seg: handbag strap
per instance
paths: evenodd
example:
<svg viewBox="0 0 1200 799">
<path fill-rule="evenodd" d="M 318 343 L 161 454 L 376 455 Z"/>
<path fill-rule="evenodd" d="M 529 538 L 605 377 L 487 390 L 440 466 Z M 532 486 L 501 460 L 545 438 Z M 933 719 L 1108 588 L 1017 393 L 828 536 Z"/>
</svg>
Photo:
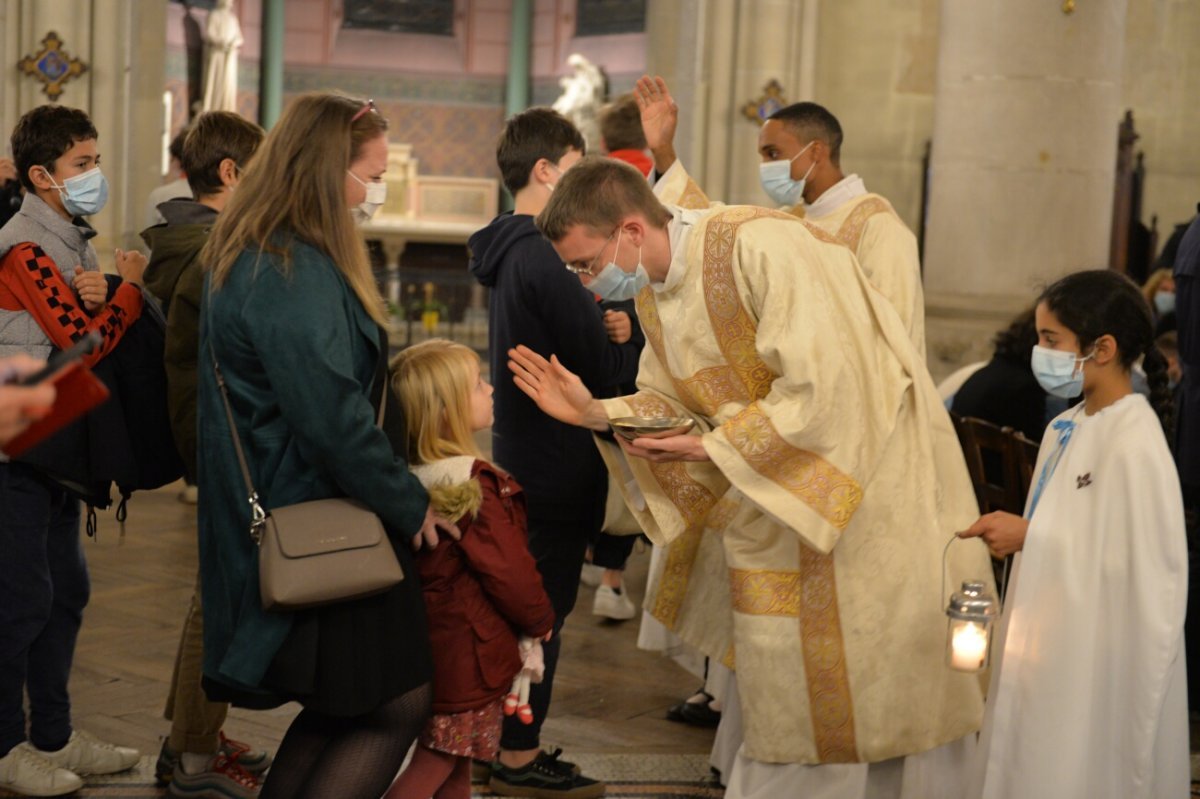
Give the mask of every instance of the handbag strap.
<svg viewBox="0 0 1200 799">
<path fill-rule="evenodd" d="M 250 536 L 256 545 L 261 543 L 263 529 L 266 518 L 266 513 L 261 504 L 256 490 L 254 486 L 234 419 L 225 380 L 219 366 L 212 343 L 210 338 L 209 346 L 215 378 L 221 395 L 224 410 L 235 452 L 247 494 L 247 500 L 251 508 L 251 517 Z M 385 381 L 377 415 L 377 427 L 382 429 L 385 417 L 388 389 Z"/>
</svg>

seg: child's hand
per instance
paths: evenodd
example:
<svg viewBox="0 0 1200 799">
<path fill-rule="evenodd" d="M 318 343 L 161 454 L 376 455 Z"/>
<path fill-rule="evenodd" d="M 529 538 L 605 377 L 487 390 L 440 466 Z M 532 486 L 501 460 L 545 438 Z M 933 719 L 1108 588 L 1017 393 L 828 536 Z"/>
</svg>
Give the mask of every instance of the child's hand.
<svg viewBox="0 0 1200 799">
<path fill-rule="evenodd" d="M 96 271 L 84 271 L 81 266 L 76 266 L 74 273 L 74 287 L 86 311 L 90 314 L 103 307 L 107 300 L 107 281 L 103 273 Z"/>
<path fill-rule="evenodd" d="M 625 311 L 606 310 L 603 319 L 606 330 L 611 342 L 619 345 L 628 342 L 632 335 L 632 324 L 629 316 Z"/>
<path fill-rule="evenodd" d="M 987 545 L 993 558 L 1002 559 L 1022 549 L 1029 524 L 1027 520 L 1020 516 L 1002 511 L 997 511 L 982 516 L 969 529 L 957 533 L 958 538 L 981 537 Z"/>
</svg>

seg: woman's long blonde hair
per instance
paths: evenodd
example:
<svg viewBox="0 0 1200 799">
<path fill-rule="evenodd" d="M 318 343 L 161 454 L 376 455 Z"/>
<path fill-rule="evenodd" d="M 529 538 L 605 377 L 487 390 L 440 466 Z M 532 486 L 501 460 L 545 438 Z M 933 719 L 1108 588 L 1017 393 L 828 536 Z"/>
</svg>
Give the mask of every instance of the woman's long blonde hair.
<svg viewBox="0 0 1200 799">
<path fill-rule="evenodd" d="M 293 100 L 266 138 L 217 221 L 201 254 L 201 260 L 212 272 L 212 291 L 218 291 L 227 280 L 236 260 L 247 248 L 282 256 L 284 272 L 292 267 L 288 236 L 294 236 L 329 256 L 375 321 L 384 325 L 387 320 L 384 305 L 372 274 L 365 246 L 347 205 L 345 182 L 348 166 L 359 156 L 364 144 L 386 133 L 387 121 L 363 100 L 333 93 L 310 93 Z"/>
<path fill-rule="evenodd" d="M 428 463 L 457 455 L 482 457 L 471 431 L 471 394 L 474 389 L 472 379 L 480 363 L 478 355 L 466 346 L 443 339 L 432 339 L 404 349 L 392 361 L 391 386 L 401 403 L 407 426 L 407 457 L 412 464 Z"/>
</svg>

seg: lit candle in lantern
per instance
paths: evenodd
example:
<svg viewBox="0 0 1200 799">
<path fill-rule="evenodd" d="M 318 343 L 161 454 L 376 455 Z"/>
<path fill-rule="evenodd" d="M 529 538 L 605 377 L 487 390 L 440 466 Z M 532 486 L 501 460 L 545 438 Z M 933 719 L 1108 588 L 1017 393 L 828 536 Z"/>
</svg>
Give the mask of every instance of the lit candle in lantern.
<svg viewBox="0 0 1200 799">
<path fill-rule="evenodd" d="M 964 671 L 976 671 L 982 668 L 987 653 L 988 637 L 983 629 L 975 623 L 968 623 L 953 632 L 951 664 L 952 668 Z"/>
<path fill-rule="evenodd" d="M 968 581 L 963 583 L 962 592 L 953 594 L 946 612 L 949 618 L 948 623 L 946 662 L 953 669 L 965 672 L 978 672 L 988 665 L 991 634 L 998 608 L 995 600 L 987 590 L 984 583 L 977 581 Z"/>
</svg>

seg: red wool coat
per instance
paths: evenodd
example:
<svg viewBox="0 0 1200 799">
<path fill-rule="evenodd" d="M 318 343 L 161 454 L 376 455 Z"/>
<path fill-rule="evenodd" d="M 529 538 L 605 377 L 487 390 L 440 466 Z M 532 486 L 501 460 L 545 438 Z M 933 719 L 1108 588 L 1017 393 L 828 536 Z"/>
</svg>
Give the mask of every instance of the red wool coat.
<svg viewBox="0 0 1200 799">
<path fill-rule="evenodd" d="M 454 541 L 444 535 L 436 549 L 422 551 L 416 558 L 426 606 L 435 671 L 433 707 L 434 713 L 456 713 L 480 707 L 506 694 L 521 666 L 517 636 L 541 637 L 553 628 L 554 612 L 528 548 L 525 505 L 521 488 L 510 475 L 483 461 L 463 457 L 415 467 L 414 471 L 430 491 L 437 510 L 439 487 L 461 492 L 469 480 L 477 483 L 481 500 L 477 511 L 458 520 L 462 540 Z"/>
</svg>

